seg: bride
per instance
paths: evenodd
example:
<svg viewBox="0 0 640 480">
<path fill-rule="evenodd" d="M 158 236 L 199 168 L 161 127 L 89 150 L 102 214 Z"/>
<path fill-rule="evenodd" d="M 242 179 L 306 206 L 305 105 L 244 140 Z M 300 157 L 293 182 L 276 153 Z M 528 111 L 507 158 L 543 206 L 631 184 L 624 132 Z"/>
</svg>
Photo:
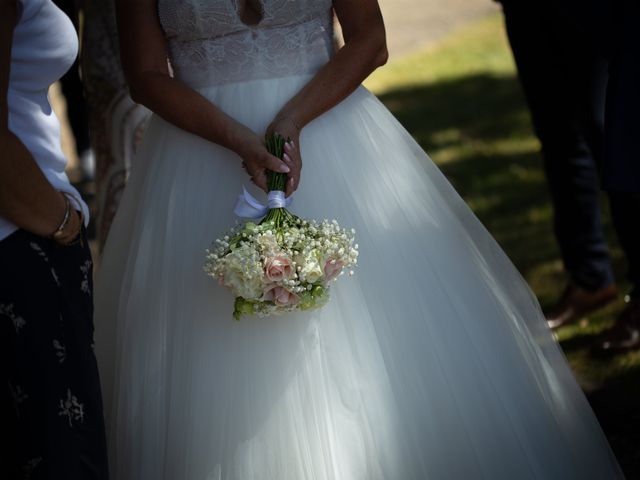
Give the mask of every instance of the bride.
<svg viewBox="0 0 640 480">
<path fill-rule="evenodd" d="M 384 27 L 376 0 L 119 0 L 118 11 L 123 63 L 133 98 L 154 112 L 105 248 L 97 289 L 97 350 L 101 364 L 107 408 L 113 478 L 152 480 L 297 480 L 526 479 L 611 479 L 623 477 L 596 420 L 549 331 L 534 296 L 508 259 L 419 146 L 374 96 L 359 83 L 386 59 Z M 205 275 L 202 268 L 208 245 L 234 222 L 233 205 L 247 179 L 264 190 L 266 169 L 288 172 L 287 195 L 295 191 L 293 211 L 308 218 L 336 218 L 342 225 L 356 227 L 361 259 L 355 277 L 335 284 L 329 304 L 322 310 L 270 318 L 231 319 L 233 296 Z M 292 138 L 283 161 L 269 155 L 261 141 L 266 131 Z M 334 11 L 341 24 L 347 45 L 334 53 L 331 21 Z"/>
</svg>

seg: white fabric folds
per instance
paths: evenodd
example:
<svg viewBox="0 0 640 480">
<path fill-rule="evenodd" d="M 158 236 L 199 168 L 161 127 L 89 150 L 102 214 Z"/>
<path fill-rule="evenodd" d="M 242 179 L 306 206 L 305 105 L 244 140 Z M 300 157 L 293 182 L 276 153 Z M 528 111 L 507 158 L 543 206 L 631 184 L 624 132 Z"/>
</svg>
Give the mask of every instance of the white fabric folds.
<svg viewBox="0 0 640 480">
<path fill-rule="evenodd" d="M 287 480 L 615 479 L 623 477 L 598 424 L 545 323 L 536 300 L 516 269 L 433 163 L 382 104 L 364 88 L 360 89 L 303 129 L 300 144 L 304 167 L 293 213 L 310 218 L 333 218 L 357 231 L 360 254 L 356 275 L 333 284 L 331 300 L 323 310 L 268 318 L 231 319 L 234 297 L 202 272 L 206 248 L 234 223 L 233 204 L 247 177 L 236 154 L 152 117 L 106 246 L 96 289 L 96 341 L 105 392 L 113 479 L 124 480 Z M 206 98 L 261 135 L 280 108 L 310 79 L 309 75 L 200 88 Z"/>
</svg>

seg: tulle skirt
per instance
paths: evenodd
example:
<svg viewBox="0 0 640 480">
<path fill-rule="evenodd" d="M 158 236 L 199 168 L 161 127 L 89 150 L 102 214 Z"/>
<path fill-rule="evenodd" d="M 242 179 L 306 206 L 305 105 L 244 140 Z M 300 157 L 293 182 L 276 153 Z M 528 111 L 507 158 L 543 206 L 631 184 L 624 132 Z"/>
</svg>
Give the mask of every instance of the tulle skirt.
<svg viewBox="0 0 640 480">
<path fill-rule="evenodd" d="M 302 181 L 291 210 L 302 217 L 337 219 L 343 227 L 355 227 L 360 248 L 359 264 L 354 277 L 340 279 L 332 286 L 332 299 L 322 310 L 270 318 L 232 319 L 233 296 L 203 273 L 205 249 L 234 223 L 233 206 L 248 178 L 234 153 L 183 131 L 155 116 L 151 120 L 105 248 L 96 291 L 96 343 L 103 378 L 113 478 L 120 480 L 232 480 L 591 479 L 622 478 L 619 467 L 584 396 L 546 326 L 537 301 L 513 265 L 420 147 L 375 97 L 363 87 L 303 129 L 300 141 L 304 165 Z M 309 75 L 200 88 L 208 100 L 261 134 L 283 104 L 310 79 Z"/>
</svg>

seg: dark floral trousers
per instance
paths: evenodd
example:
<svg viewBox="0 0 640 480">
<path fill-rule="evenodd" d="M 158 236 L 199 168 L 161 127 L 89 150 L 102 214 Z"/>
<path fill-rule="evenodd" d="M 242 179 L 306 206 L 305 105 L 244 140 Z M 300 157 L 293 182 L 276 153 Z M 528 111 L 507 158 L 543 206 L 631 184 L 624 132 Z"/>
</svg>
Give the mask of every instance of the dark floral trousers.
<svg viewBox="0 0 640 480">
<path fill-rule="evenodd" d="M 104 480 L 108 479 L 105 434 L 99 379 L 93 345 L 92 260 L 86 240 L 72 246 L 60 246 L 50 240 L 22 231 L 17 231 L 0 242 L 0 429 L 0 479 Z"/>
</svg>

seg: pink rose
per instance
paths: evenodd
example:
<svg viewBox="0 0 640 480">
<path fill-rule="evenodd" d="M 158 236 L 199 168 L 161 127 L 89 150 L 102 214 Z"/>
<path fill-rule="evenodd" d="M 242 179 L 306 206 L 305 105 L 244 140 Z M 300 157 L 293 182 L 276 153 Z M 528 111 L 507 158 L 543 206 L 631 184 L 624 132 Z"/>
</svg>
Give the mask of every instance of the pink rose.
<svg viewBox="0 0 640 480">
<path fill-rule="evenodd" d="M 265 290 L 263 298 L 266 301 L 273 301 L 276 306 L 283 306 L 294 305 L 298 303 L 299 297 L 295 294 L 291 292 L 280 286 L 273 286 Z"/>
<path fill-rule="evenodd" d="M 273 257 L 267 258 L 265 262 L 265 275 L 270 282 L 278 282 L 287 278 L 291 278 L 294 274 L 294 269 L 291 260 L 284 255 L 278 254 Z"/>
<path fill-rule="evenodd" d="M 324 266 L 324 272 L 326 281 L 330 281 L 336 278 L 341 272 L 345 264 L 341 261 L 333 260 L 328 260 Z"/>
</svg>

